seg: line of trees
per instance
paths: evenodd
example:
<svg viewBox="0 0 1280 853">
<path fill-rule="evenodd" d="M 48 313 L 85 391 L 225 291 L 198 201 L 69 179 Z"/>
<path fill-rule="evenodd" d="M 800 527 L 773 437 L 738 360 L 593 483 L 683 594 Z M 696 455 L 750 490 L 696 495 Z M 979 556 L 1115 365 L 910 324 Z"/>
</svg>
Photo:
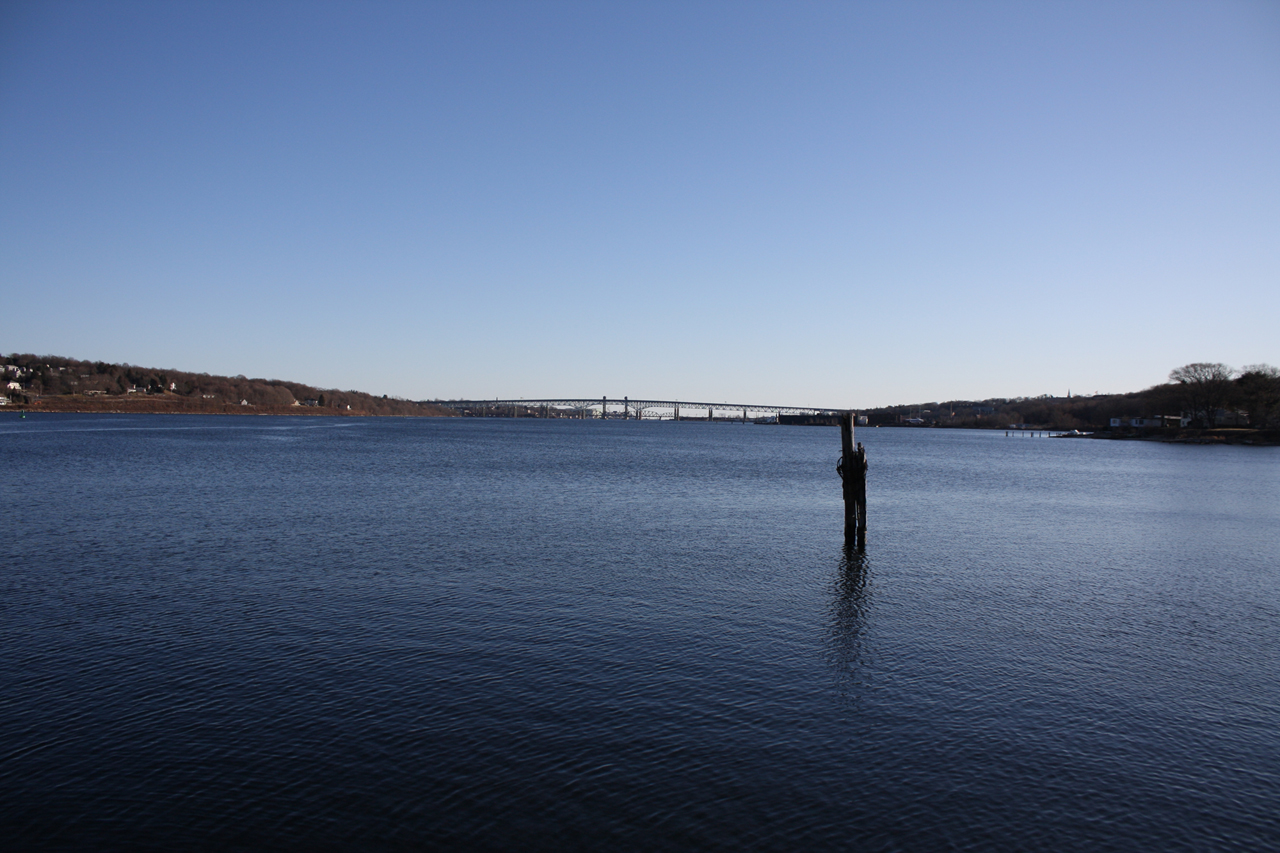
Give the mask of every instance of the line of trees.
<svg viewBox="0 0 1280 853">
<path fill-rule="evenodd" d="M 1245 412 L 1249 426 L 1260 428 L 1280 424 L 1280 369 L 1268 364 L 1249 365 L 1237 370 L 1225 364 L 1197 362 L 1177 368 L 1169 374 L 1170 382 L 1178 387 L 1185 412 L 1198 427 L 1213 427 L 1220 412 L 1240 411 Z"/>
<path fill-rule="evenodd" d="M 1221 363 L 1193 363 L 1172 370 L 1167 382 L 1137 392 L 1097 396 L 992 398 L 980 401 L 957 400 L 896 406 L 860 411 L 872 425 L 892 425 L 905 423 L 976 428 L 1006 428 L 1011 424 L 1031 424 L 1058 430 L 1106 428 L 1113 418 L 1150 418 L 1169 415 L 1186 417 L 1195 427 L 1206 428 L 1225 423 L 1260 428 L 1280 428 L 1280 369 L 1267 364 L 1248 365 L 1238 370 Z"/>
</svg>

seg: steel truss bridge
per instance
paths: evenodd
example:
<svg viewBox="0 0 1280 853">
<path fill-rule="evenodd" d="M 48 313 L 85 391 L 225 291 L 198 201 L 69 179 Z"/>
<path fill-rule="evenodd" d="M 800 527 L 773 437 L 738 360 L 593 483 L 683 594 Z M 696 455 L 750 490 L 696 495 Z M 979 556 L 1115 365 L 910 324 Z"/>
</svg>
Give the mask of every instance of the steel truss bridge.
<svg viewBox="0 0 1280 853">
<path fill-rule="evenodd" d="M 508 399 L 431 401 L 436 405 L 452 408 L 462 413 L 478 416 L 646 419 L 698 420 L 754 420 L 785 415 L 829 416 L 840 413 L 841 409 L 750 404 L 663 400 L 636 400 L 601 397 L 570 399 Z"/>
</svg>

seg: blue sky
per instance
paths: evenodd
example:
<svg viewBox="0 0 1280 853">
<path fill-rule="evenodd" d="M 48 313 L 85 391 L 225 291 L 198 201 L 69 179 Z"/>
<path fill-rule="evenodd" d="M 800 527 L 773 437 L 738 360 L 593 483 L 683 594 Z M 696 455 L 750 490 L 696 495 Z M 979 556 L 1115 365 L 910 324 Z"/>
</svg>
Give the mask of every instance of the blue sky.
<svg viewBox="0 0 1280 853">
<path fill-rule="evenodd" d="M 581 3 L 51 2 L 0 5 L 0 349 L 235 375 L 242 374 L 418 398 L 608 396 L 858 407 L 948 399 L 1140 390 L 1189 361 L 1280 362 L 1280 3 L 1166 2 Z"/>
</svg>

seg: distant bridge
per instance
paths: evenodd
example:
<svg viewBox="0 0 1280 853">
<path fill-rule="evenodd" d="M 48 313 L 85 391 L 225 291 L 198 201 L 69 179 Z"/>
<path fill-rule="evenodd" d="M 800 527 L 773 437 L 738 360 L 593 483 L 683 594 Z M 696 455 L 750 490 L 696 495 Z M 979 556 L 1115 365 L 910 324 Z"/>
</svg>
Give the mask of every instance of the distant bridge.
<svg viewBox="0 0 1280 853">
<path fill-rule="evenodd" d="M 600 398 L 518 399 L 431 401 L 436 405 L 452 408 L 464 414 L 480 416 L 607 418 L 627 419 L 722 420 L 750 420 L 787 415 L 830 416 L 839 413 L 841 409 L 736 403 L 637 399 Z"/>
</svg>

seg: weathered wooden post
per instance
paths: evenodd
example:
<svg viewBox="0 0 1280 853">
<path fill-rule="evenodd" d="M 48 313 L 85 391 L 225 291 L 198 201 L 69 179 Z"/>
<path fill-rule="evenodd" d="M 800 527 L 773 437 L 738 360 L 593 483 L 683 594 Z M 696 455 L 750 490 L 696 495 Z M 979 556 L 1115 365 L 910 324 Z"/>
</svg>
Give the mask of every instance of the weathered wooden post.
<svg viewBox="0 0 1280 853">
<path fill-rule="evenodd" d="M 867 465 L 865 451 L 861 444 L 854 445 L 854 412 L 845 410 L 840 416 L 842 456 L 836 470 L 841 475 L 845 516 L 844 532 L 846 545 L 859 549 L 864 548 L 866 529 L 866 475 Z"/>
<path fill-rule="evenodd" d="M 865 545 L 867 525 L 866 473 L 868 466 L 865 449 L 861 443 L 857 443 L 855 450 L 855 480 L 858 512 L 857 525 L 857 545 L 860 549 Z"/>
<path fill-rule="evenodd" d="M 854 433 L 853 412 L 845 411 L 840 414 L 841 448 L 841 456 L 836 470 L 842 479 L 842 487 L 844 510 L 844 532 L 846 545 L 856 544 L 857 514 L 853 472 L 854 448 Z"/>
</svg>

